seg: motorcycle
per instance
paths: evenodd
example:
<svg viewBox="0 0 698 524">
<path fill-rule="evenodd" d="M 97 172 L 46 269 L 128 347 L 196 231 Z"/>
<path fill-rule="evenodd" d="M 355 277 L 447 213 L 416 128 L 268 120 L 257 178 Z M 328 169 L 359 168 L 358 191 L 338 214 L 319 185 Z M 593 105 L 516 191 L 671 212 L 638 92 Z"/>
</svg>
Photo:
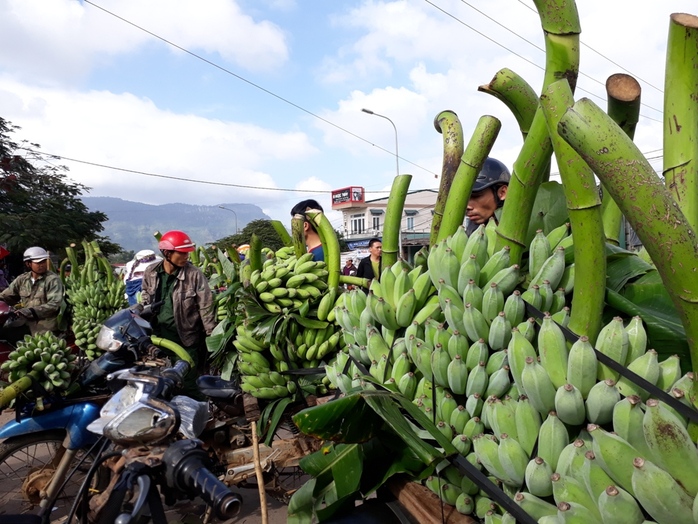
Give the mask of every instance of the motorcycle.
<svg viewBox="0 0 698 524">
<path fill-rule="evenodd" d="M 8 323 L 11 323 L 17 319 L 17 315 L 13 307 L 6 303 L 0 301 L 0 330 Z M 14 345 L 8 341 L 0 339 L 0 363 L 1 363 L 7 360 L 10 353 L 15 350 Z"/>
<path fill-rule="evenodd" d="M 111 372 L 132 367 L 139 359 L 147 358 L 155 363 L 151 325 L 142 317 L 148 315 L 148 310 L 123 309 L 105 321 L 97 339 L 97 346 L 105 352 L 83 369 L 64 397 L 56 393 L 45 396 L 41 406 L 22 397 L 16 398 L 15 417 L 0 428 L 0 471 L 0 514 L 20 514 L 29 512 L 38 506 L 42 515 L 49 515 L 52 521 L 64 517 L 97 453 L 97 436 L 85 429 L 87 425 L 98 418 L 100 407 L 111 397 L 111 392 L 106 386 L 106 377 Z M 108 481 L 108 473 L 100 470 L 92 479 L 92 489 L 98 489 Z M 114 340 L 117 332 L 119 340 Z"/>
<path fill-rule="evenodd" d="M 138 367 L 114 373 L 109 377 L 111 381 L 126 384 L 102 407 L 100 418 L 89 424 L 88 429 L 108 439 L 115 449 L 99 459 L 113 471 L 111 482 L 102 493 L 91 497 L 84 491 L 80 496 L 89 497 L 89 521 L 101 524 L 143 524 L 147 522 L 166 522 L 161 493 L 167 505 L 198 496 L 204 500 L 211 514 L 220 519 L 230 519 L 240 511 L 242 499 L 227 488 L 209 468 L 210 460 L 198 438 L 208 418 L 208 406 L 184 395 L 171 396 L 176 385 L 180 385 L 190 366 L 184 361 L 179 361 L 171 368 L 162 370 Z"/>
</svg>

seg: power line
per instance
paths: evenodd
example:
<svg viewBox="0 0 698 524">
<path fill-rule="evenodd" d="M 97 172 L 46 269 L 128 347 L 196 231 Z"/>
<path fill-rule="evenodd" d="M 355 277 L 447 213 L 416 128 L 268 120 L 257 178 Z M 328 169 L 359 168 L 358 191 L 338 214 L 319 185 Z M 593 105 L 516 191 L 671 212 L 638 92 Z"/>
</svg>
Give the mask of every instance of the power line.
<svg viewBox="0 0 698 524">
<path fill-rule="evenodd" d="M 262 86 L 248 79 L 173 42 L 151 31 L 96 4 L 90 0 L 82 0 L 86 3 L 128 24 L 177 49 L 220 70 L 277 99 L 321 121 L 353 137 L 394 156 L 394 153 L 343 127 L 321 116 Z M 431 174 L 439 176 L 429 169 L 413 162 L 408 159 L 398 156 L 403 161 Z"/>
<path fill-rule="evenodd" d="M 544 67 L 527 58 L 508 47 L 471 26 L 456 16 L 444 9 L 438 6 L 429 0 L 424 1 L 462 25 L 510 53 L 539 69 L 545 71 Z M 594 93 L 577 85 L 576 89 L 600 100 L 607 101 L 604 97 Z M 661 121 L 643 114 L 646 119 L 661 123 Z M 527 42 L 527 40 L 513 31 L 503 26 L 520 38 Z M 644 103 L 640 104 L 661 113 L 662 112 Z M 606 85 L 599 81 L 590 77 L 589 78 L 603 85 Z M 583 76 L 589 76 L 582 73 L 577 73 Z M 539 46 L 533 46 L 540 49 Z"/>
</svg>

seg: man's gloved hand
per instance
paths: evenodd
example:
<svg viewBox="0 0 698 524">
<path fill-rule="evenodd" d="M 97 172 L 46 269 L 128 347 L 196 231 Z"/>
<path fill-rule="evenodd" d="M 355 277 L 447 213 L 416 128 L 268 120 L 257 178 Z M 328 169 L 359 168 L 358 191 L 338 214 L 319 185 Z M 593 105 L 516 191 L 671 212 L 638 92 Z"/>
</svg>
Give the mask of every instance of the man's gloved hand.
<svg viewBox="0 0 698 524">
<path fill-rule="evenodd" d="M 21 316 L 28 319 L 34 319 L 34 314 L 31 308 L 24 308 L 17 310 L 16 313 Z"/>
</svg>

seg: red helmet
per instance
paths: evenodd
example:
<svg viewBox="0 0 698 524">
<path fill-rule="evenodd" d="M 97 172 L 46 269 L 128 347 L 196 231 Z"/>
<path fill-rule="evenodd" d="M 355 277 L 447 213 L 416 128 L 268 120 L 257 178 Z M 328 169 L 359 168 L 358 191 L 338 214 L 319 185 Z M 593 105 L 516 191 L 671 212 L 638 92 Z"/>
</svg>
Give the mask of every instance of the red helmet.
<svg viewBox="0 0 698 524">
<path fill-rule="evenodd" d="M 163 234 L 159 242 L 158 246 L 160 250 L 169 251 L 191 252 L 195 251 L 196 247 L 195 243 L 191 240 L 187 234 L 181 231 L 173 230 Z"/>
</svg>

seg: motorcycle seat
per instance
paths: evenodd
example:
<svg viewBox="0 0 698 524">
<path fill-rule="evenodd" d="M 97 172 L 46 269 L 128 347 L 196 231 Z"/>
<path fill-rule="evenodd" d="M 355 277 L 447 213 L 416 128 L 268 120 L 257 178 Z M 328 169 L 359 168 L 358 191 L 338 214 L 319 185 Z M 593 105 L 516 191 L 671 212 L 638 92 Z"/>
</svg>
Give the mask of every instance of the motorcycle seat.
<svg viewBox="0 0 698 524">
<path fill-rule="evenodd" d="M 199 390 L 207 397 L 221 399 L 232 399 L 243 393 L 236 381 L 227 381 L 218 376 L 205 375 L 197 378 L 196 382 Z"/>
</svg>

